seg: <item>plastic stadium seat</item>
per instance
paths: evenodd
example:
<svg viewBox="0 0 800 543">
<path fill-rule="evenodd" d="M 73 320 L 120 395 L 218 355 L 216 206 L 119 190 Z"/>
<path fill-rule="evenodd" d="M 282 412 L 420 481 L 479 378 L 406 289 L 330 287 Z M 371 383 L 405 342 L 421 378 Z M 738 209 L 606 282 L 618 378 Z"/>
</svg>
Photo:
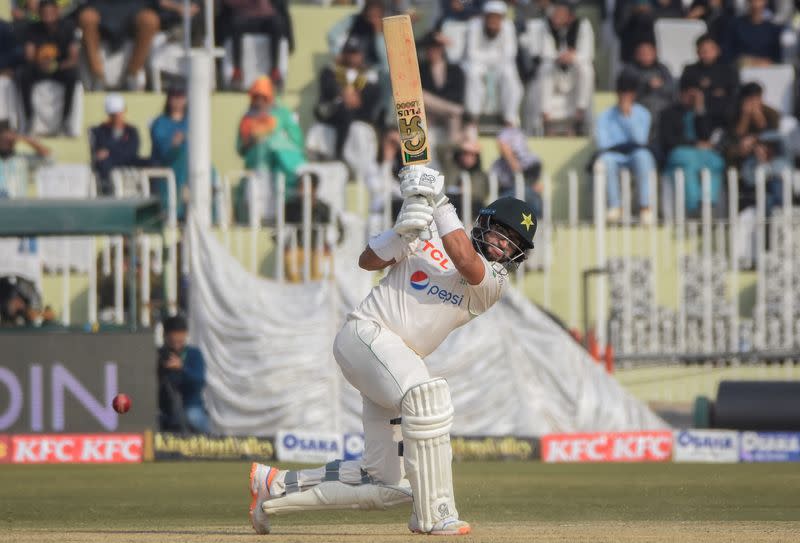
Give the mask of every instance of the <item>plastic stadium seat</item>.
<svg viewBox="0 0 800 543">
<path fill-rule="evenodd" d="M 92 197 L 94 193 L 93 187 L 94 179 L 89 166 L 82 164 L 58 164 L 39 168 L 36 173 L 37 194 L 41 198 L 56 198 L 83 199 Z M 47 237 L 38 239 L 43 265 L 50 270 L 61 270 L 66 265 L 80 272 L 87 272 L 91 247 L 89 238 L 62 237 Z"/>
<path fill-rule="evenodd" d="M 57 82 L 46 80 L 35 83 L 32 90 L 33 100 L 33 116 L 31 120 L 31 126 L 27 128 L 28 132 L 37 135 L 47 135 L 60 134 L 62 127 L 62 117 L 64 94 L 63 86 Z M 65 130 L 67 135 L 74 137 L 81 133 L 83 120 L 83 85 L 78 81 L 74 92 L 71 116 L 66 122 Z"/>
<path fill-rule="evenodd" d="M 327 162 L 312 162 L 305 164 L 299 168 L 297 172 L 299 176 L 306 172 L 312 172 L 318 174 L 320 181 L 317 192 L 319 199 L 328 203 L 335 214 L 345 209 L 345 190 L 349 177 L 349 172 L 347 167 L 342 161 L 331 161 Z"/>
<path fill-rule="evenodd" d="M 794 101 L 793 89 L 795 74 L 793 66 L 787 64 L 764 67 L 757 67 L 741 68 L 740 73 L 741 83 L 758 82 L 763 88 L 763 102 L 774 108 L 783 115 L 793 115 Z"/>
<path fill-rule="evenodd" d="M 269 75 L 272 69 L 270 62 L 270 53 L 272 45 L 269 36 L 264 34 L 242 34 L 242 52 L 241 65 L 243 86 L 246 90 L 260 75 Z M 226 85 L 230 82 L 233 72 L 232 56 L 233 52 L 231 39 L 227 39 L 224 44 L 225 54 L 222 61 L 222 75 Z M 286 82 L 288 71 L 289 47 L 288 40 L 282 38 L 279 45 L 280 49 L 278 60 L 279 64 L 278 69 Z"/>
<path fill-rule="evenodd" d="M 685 65 L 692 63 L 696 60 L 696 49 L 695 42 L 698 37 L 708 31 L 705 22 L 691 19 L 658 19 L 655 24 L 656 43 L 659 60 L 667 66 L 674 77 L 679 78 Z"/>
<path fill-rule="evenodd" d="M 17 95 L 16 86 L 14 82 L 11 78 L 2 76 L 0 79 L 0 119 L 4 119 L 8 120 L 11 126 L 15 128 L 19 128 L 19 121 L 21 104 L 18 102 Z"/>
<path fill-rule="evenodd" d="M 183 44 L 169 41 L 164 33 L 160 33 L 154 38 L 148 65 L 153 92 L 159 93 L 162 92 L 162 73 L 165 73 L 176 76 L 182 76 L 186 73 L 184 57 L 185 51 Z"/>
<path fill-rule="evenodd" d="M 469 25 L 469 21 L 461 21 L 449 20 L 444 22 L 441 29 L 442 34 L 451 42 L 446 48 L 446 54 L 449 61 L 458 64 L 464 60 L 466 49 L 466 38 Z"/>
</svg>

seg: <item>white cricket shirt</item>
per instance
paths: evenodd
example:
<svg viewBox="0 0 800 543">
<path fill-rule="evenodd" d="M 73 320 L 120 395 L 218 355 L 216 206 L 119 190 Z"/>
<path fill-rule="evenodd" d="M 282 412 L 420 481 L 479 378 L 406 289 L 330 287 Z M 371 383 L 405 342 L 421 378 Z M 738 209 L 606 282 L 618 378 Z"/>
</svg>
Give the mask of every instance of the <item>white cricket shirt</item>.
<svg viewBox="0 0 800 543">
<path fill-rule="evenodd" d="M 506 283 L 505 276 L 482 256 L 486 271 L 482 283 L 471 286 L 458 272 L 445 251 L 441 240 L 432 224 L 432 239 L 428 241 L 417 240 L 409 246 L 410 253 L 391 267 L 388 273 L 348 317 L 374 321 L 399 335 L 409 347 L 423 358 L 435 350 L 450 332 L 485 311 L 501 298 Z"/>
</svg>

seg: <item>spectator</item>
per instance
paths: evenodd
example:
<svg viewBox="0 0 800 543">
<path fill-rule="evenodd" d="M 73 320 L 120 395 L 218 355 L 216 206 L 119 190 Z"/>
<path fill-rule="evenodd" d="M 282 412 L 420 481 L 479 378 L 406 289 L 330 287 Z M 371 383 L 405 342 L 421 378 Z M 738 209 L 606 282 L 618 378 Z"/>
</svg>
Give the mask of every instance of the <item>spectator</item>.
<svg viewBox="0 0 800 543">
<path fill-rule="evenodd" d="M 233 75 L 230 84 L 239 89 L 243 83 L 241 67 L 242 49 L 242 36 L 246 33 L 267 34 L 270 39 L 270 78 L 279 90 L 283 88 L 282 74 L 278 68 L 279 64 L 280 43 L 283 38 L 287 38 L 290 52 L 294 51 L 295 44 L 291 17 L 288 7 L 288 0 L 222 0 L 221 10 L 217 20 L 218 35 L 221 42 L 231 38 L 232 50 Z"/>
<path fill-rule="evenodd" d="M 39 5 L 40 22 L 30 24 L 25 34 L 25 63 L 19 69 L 16 78 L 22 100 L 25 117 L 29 127 L 33 117 L 32 93 L 35 83 L 42 80 L 52 80 L 62 85 L 64 90 L 64 101 L 62 111 L 62 127 L 67 133 L 66 124 L 71 115 L 74 92 L 78 77 L 77 67 L 79 51 L 79 44 L 74 27 L 70 22 L 60 17 L 58 5 L 52 0 L 42 0 Z"/>
<path fill-rule="evenodd" d="M 465 22 L 481 13 L 480 3 L 475 1 L 469 2 L 465 2 L 462 0 L 440 0 L 440 9 L 439 16 L 434 25 L 433 29 L 436 33 L 440 32 L 445 22 L 450 21 L 458 21 Z"/>
<path fill-rule="evenodd" d="M 696 136 L 696 140 L 692 145 L 682 144 L 672 150 L 668 156 L 666 164 L 667 183 L 663 192 L 662 205 L 664 212 L 665 219 L 672 219 L 674 202 L 675 176 L 677 170 L 682 170 L 684 177 L 684 200 L 687 216 L 696 217 L 700 213 L 702 198 L 702 178 L 701 173 L 704 169 L 709 171 L 711 184 L 711 202 L 718 215 L 721 210 L 720 205 L 720 197 L 725 170 L 725 162 L 723 158 L 714 148 L 711 142 L 711 138 L 714 128 L 711 118 L 705 115 L 696 115 L 693 119 L 694 132 Z"/>
<path fill-rule="evenodd" d="M 464 112 L 463 108 L 465 85 L 464 73 L 458 65 L 448 62 L 445 55 L 444 44 L 441 38 L 430 33 L 423 42 L 424 54 L 424 60 L 420 65 L 420 74 L 423 90 L 426 113 L 431 124 L 438 124 L 446 126 L 450 141 L 458 141 L 461 137 L 461 123 Z"/>
<path fill-rule="evenodd" d="M 276 100 L 271 80 L 266 76 L 260 76 L 249 88 L 250 106 L 240 121 L 236 148 L 238 152 L 244 159 L 244 165 L 247 170 L 266 171 L 274 173 L 281 173 L 285 176 L 287 197 L 293 195 L 296 185 L 296 169 L 306 162 L 303 150 L 303 135 L 300 127 L 291 111 Z"/>
<path fill-rule="evenodd" d="M 466 140 L 445 156 L 442 170 L 447 184 L 446 193 L 460 214 L 461 213 L 462 199 L 462 190 L 461 177 L 464 173 L 469 177 L 471 198 L 472 217 L 477 218 L 479 209 L 489 200 L 489 188 L 488 175 L 482 168 L 479 143 L 475 141 Z"/>
<path fill-rule="evenodd" d="M 620 55 L 623 62 L 632 62 L 636 44 L 646 41 L 655 44 L 654 22 L 661 18 L 682 18 L 684 13 L 682 0 L 617 0 L 614 9 L 614 28 L 620 40 Z"/>
<path fill-rule="evenodd" d="M 541 217 L 543 209 L 541 193 L 542 189 L 539 179 L 541 172 L 541 162 L 538 156 L 528 148 L 526 137 L 522 130 L 516 127 L 506 127 L 497 135 L 497 143 L 500 156 L 492 165 L 490 171 L 497 177 L 500 196 L 516 196 L 516 177 L 521 174 L 524 184 L 524 199 L 531 207 L 537 217 Z"/>
<path fill-rule="evenodd" d="M 541 90 L 541 109 L 545 135 L 552 135 L 559 132 L 564 132 L 568 135 L 584 133 L 584 123 L 593 93 L 594 85 L 594 35 L 590 21 L 576 18 L 574 4 L 567 0 L 559 0 L 552 5 L 548 18 L 548 31 L 544 36 L 538 79 Z M 554 125 L 568 123 L 566 130 L 557 131 Z"/>
<path fill-rule="evenodd" d="M 649 206 L 650 176 L 655 170 L 655 162 L 652 154 L 647 147 L 648 135 L 650 131 L 651 115 L 645 107 L 636 103 L 636 92 L 640 82 L 622 73 L 616 82 L 617 104 L 603 112 L 598 118 L 595 128 L 595 143 L 598 150 L 597 160 L 601 160 L 606 172 L 607 218 L 608 222 L 617 222 L 621 219 L 620 168 L 628 168 L 632 173 L 632 178 L 638 191 L 640 219 L 643 224 L 651 224 L 653 217 Z"/>
<path fill-rule="evenodd" d="M 778 112 L 762 102 L 763 88 L 757 83 L 747 83 L 740 88 L 737 114 L 729 131 L 729 142 L 727 150 L 727 157 L 730 164 L 739 167 L 741 184 L 746 200 L 753 197 L 757 169 L 765 168 L 767 197 L 766 203 L 768 215 L 775 206 L 782 204 L 782 171 L 790 165 L 785 153 L 786 147 L 778 131 L 780 118 Z"/>
<path fill-rule="evenodd" d="M 748 0 L 749 9 L 748 14 L 737 17 L 730 26 L 723 49 L 724 56 L 727 61 L 737 63 L 740 67 L 749 66 L 767 66 L 781 62 L 782 53 L 781 40 L 782 28 L 768 19 L 768 14 L 766 10 L 767 0 Z"/>
<path fill-rule="evenodd" d="M 82 33 L 82 40 L 91 73 L 94 78 L 94 90 L 104 89 L 107 83 L 105 71 L 100 49 L 101 38 L 105 39 L 113 50 L 119 49 L 132 31 L 134 44 L 125 72 L 124 87 L 130 90 L 142 90 L 143 82 L 140 73 L 146 62 L 154 37 L 160 29 L 160 20 L 158 12 L 154 9 L 151 0 L 89 0 L 79 9 L 77 17 L 78 25 Z"/>
<path fill-rule="evenodd" d="M 11 24 L 6 21 L 0 20 L 0 77 L 13 77 L 14 70 L 24 62 L 24 47 L 17 38 Z"/>
<path fill-rule="evenodd" d="M 730 0 L 694 0 L 689 8 L 689 12 L 686 18 L 693 19 L 703 20 L 706 24 L 709 33 L 718 44 L 725 37 L 728 29 L 735 16 L 735 10 L 734 1 Z"/>
<path fill-rule="evenodd" d="M 683 75 L 697 82 L 704 95 L 704 102 L 715 128 L 725 128 L 734 111 L 736 92 L 739 86 L 739 74 L 734 66 L 721 60 L 719 45 L 710 34 L 704 34 L 698 38 L 696 42 L 698 61 L 685 67 Z"/>
<path fill-rule="evenodd" d="M 509 3 L 513 6 L 515 23 L 518 32 L 524 33 L 527 21 L 534 19 L 543 19 L 548 16 L 555 2 L 548 0 L 510 0 Z"/>
<path fill-rule="evenodd" d="M 28 145 L 35 153 L 35 159 L 45 159 L 50 156 L 51 150 L 34 138 L 16 133 L 7 120 L 1 120 L 0 125 L 0 198 L 7 198 L 26 197 L 28 189 L 28 174 L 33 157 L 17 153 L 16 142 L 21 141 Z"/>
<path fill-rule="evenodd" d="M 377 72 L 365 65 L 363 49 L 360 38 L 351 37 L 344 45 L 335 63 L 324 68 L 320 74 L 320 99 L 315 111 L 317 119 L 322 123 L 331 127 L 335 130 L 334 158 L 342 158 L 343 150 L 353 123 L 359 121 L 373 125 L 377 120 L 377 111 L 380 101 L 380 90 Z"/>
<path fill-rule="evenodd" d="M 202 395 L 206 382 L 206 366 L 202 352 L 196 347 L 188 345 L 188 324 L 183 316 L 172 316 L 164 320 L 164 345 L 158 350 L 159 404 L 162 430 L 198 433 L 209 433 L 209 420 L 205 408 Z"/>
<path fill-rule="evenodd" d="M 16 149 L 16 143 L 20 142 L 24 143 L 34 151 L 36 157 L 44 159 L 50 156 L 51 150 L 36 138 L 17 133 L 10 125 L 9 120 L 0 120 L 0 160 L 4 161 L 19 156 Z"/>
<path fill-rule="evenodd" d="M 352 43 L 358 44 L 364 56 L 366 66 L 382 70 L 388 70 L 388 64 L 382 30 L 382 19 L 385 13 L 385 8 L 382 0 L 366 0 L 361 11 L 356 15 L 345 19 L 335 25 L 329 32 L 328 39 L 331 46 L 331 52 L 335 55 L 341 51 L 341 47 L 353 37 L 358 39 Z"/>
<path fill-rule="evenodd" d="M 674 81 L 668 68 L 658 60 L 654 42 L 642 42 L 636 46 L 633 62 L 625 67 L 623 72 L 626 76 L 638 81 L 636 100 L 650 112 L 651 118 L 657 120 L 661 111 L 673 102 L 674 92 Z"/>
<path fill-rule="evenodd" d="M 151 151 L 151 163 L 155 166 L 168 167 L 174 171 L 176 185 L 176 192 L 178 196 L 177 207 L 177 215 L 180 221 L 185 218 L 186 204 L 188 200 L 188 150 L 187 143 L 188 125 L 186 92 L 183 86 L 175 85 L 168 89 L 166 102 L 162 114 L 157 117 L 150 126 L 150 131 L 152 144 Z M 166 209 L 166 193 L 163 183 L 158 185 L 164 209 Z"/>
<path fill-rule="evenodd" d="M 332 266 L 331 251 L 331 244 L 327 238 L 325 227 L 333 224 L 334 218 L 330 205 L 326 202 L 318 198 L 318 189 L 320 181 L 319 175 L 315 173 L 308 173 L 310 186 L 311 220 L 311 254 L 310 259 L 312 280 L 322 279 L 324 275 L 324 266 Z M 296 226 L 297 247 L 289 246 L 285 247 L 285 269 L 288 282 L 300 282 L 302 278 L 305 249 L 302 233 L 303 215 L 303 202 L 305 186 L 301 180 L 298 184 L 298 194 L 286 202 L 285 213 L 286 224 Z M 338 234 L 337 241 L 341 241 L 343 233 L 343 226 L 339 216 L 335 217 Z"/>
<path fill-rule="evenodd" d="M 680 79 L 678 101 L 664 109 L 660 114 L 657 139 L 659 150 L 659 157 L 662 165 L 675 147 L 691 145 L 698 139 L 695 130 L 695 120 L 697 116 L 705 114 L 705 106 L 704 93 L 700 90 L 698 82 L 685 72 Z"/>
<path fill-rule="evenodd" d="M 111 195 L 114 191 L 111 179 L 111 173 L 114 168 L 123 167 L 134 167 L 141 166 L 143 162 L 139 156 L 139 149 L 140 141 L 138 131 L 134 126 L 126 123 L 125 116 L 126 108 L 124 98 L 119 94 L 113 93 L 106 96 L 105 101 L 105 108 L 108 118 L 105 122 L 90 129 L 90 145 L 92 161 L 92 167 L 98 182 L 98 193 L 104 195 Z"/>
<path fill-rule="evenodd" d="M 52 312 L 43 313 L 41 296 L 33 282 L 20 276 L 12 275 L 0 277 L 0 327 L 7 327 L 30 326 L 36 324 L 41 324 L 43 317 L 52 322 L 53 317 Z"/>
<path fill-rule="evenodd" d="M 466 39 L 466 54 L 465 59 L 466 85 L 465 108 L 473 125 L 470 130 L 469 139 L 476 139 L 476 124 L 479 116 L 482 112 L 488 85 L 493 85 L 499 96 L 499 102 L 504 123 L 510 126 L 519 126 L 519 108 L 522 97 L 522 84 L 516 67 L 517 45 L 516 33 L 512 22 L 506 18 L 507 6 L 502 0 L 489 0 L 483 5 L 483 18 L 477 18 L 470 21 Z"/>
<path fill-rule="evenodd" d="M 184 41 L 184 23 L 185 7 L 184 0 L 156 0 L 154 7 L 159 17 L 159 31 L 171 34 L 169 39 L 181 43 Z M 203 5 L 203 0 L 190 0 L 189 6 L 190 26 L 190 42 L 193 46 L 200 45 L 199 39 L 204 26 Z"/>
</svg>

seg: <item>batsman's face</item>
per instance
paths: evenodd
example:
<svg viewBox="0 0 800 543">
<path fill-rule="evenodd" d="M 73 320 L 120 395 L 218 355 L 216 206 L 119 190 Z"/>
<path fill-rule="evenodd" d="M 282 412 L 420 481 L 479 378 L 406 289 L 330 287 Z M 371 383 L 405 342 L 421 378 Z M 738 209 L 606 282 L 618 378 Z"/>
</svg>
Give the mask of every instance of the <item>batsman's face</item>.
<svg viewBox="0 0 800 543">
<path fill-rule="evenodd" d="M 513 231 L 501 225 L 494 224 L 484 237 L 488 247 L 487 251 L 491 261 L 505 261 L 510 259 L 517 255 L 521 250 L 522 243 L 518 235 Z"/>
</svg>

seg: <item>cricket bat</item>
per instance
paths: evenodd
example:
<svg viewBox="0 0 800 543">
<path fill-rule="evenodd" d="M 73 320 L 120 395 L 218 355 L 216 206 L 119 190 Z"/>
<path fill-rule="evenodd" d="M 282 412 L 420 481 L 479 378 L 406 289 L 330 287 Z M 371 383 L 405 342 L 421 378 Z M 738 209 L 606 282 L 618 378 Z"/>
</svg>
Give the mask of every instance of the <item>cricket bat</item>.
<svg viewBox="0 0 800 543">
<path fill-rule="evenodd" d="M 394 104 L 401 145 L 401 158 L 403 165 L 418 165 L 427 164 L 430 160 L 428 133 L 418 61 L 411 21 L 408 14 L 383 18 L 383 32 L 387 53 Z M 420 239 L 430 239 L 430 230 L 422 232 Z"/>
</svg>

